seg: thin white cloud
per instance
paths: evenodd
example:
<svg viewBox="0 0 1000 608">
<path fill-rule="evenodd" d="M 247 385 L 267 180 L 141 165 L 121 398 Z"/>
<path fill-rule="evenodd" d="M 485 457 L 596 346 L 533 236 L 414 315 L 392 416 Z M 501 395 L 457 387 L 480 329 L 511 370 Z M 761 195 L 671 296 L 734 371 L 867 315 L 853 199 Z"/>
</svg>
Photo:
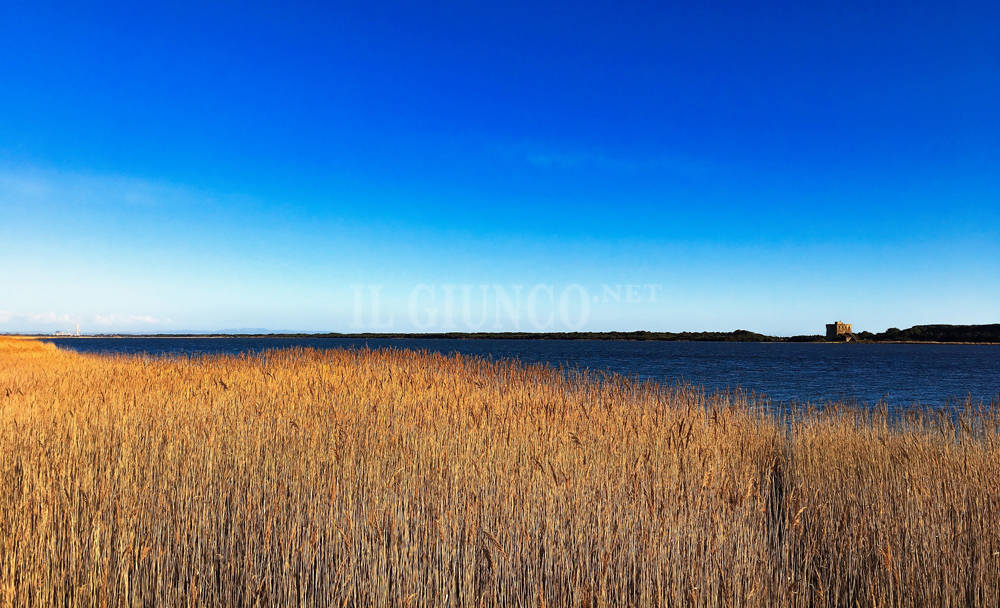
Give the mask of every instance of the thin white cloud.
<svg viewBox="0 0 1000 608">
<path fill-rule="evenodd" d="M 80 324 L 80 329 L 85 332 L 91 329 L 98 328 L 103 330 L 111 328 L 132 328 L 146 326 L 164 325 L 172 320 L 143 314 L 102 313 L 85 315 L 78 315 L 62 312 L 22 312 L 0 311 L 0 329 L 8 331 L 28 331 L 75 330 L 76 325 Z"/>
<path fill-rule="evenodd" d="M 23 314 L 23 316 L 26 320 L 32 323 L 45 324 L 68 323 L 73 322 L 73 318 L 67 313 L 41 312 Z"/>
<path fill-rule="evenodd" d="M 170 321 L 147 315 L 139 315 L 101 314 L 95 314 L 90 319 L 95 325 L 110 326 L 158 325 L 163 323 Z"/>
<path fill-rule="evenodd" d="M 164 182 L 126 176 L 78 173 L 43 170 L 31 167 L 0 166 L 0 203 L 27 206 L 46 206 L 56 205 L 74 207 L 156 208 L 162 207 L 174 208 L 178 206 L 197 205 L 201 207 L 212 204 L 215 199 L 205 193 Z"/>
</svg>

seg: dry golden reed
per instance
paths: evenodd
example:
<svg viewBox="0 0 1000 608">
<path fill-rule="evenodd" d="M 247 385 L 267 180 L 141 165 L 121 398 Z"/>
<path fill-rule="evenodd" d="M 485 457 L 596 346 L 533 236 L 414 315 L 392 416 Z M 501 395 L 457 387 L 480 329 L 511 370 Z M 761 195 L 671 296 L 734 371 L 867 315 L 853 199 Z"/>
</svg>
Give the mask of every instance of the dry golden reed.
<svg viewBox="0 0 1000 608">
<path fill-rule="evenodd" d="M 897 420 L 844 407 L 783 420 L 758 412 L 754 398 L 739 394 L 717 395 L 596 374 L 567 374 L 551 368 L 396 350 L 279 350 L 260 355 L 163 358 L 79 355 L 30 340 L 0 339 L 0 606 L 937 606 L 998 605 L 1000 590 L 1000 427 L 993 405 L 954 416 L 910 415 Z"/>
</svg>

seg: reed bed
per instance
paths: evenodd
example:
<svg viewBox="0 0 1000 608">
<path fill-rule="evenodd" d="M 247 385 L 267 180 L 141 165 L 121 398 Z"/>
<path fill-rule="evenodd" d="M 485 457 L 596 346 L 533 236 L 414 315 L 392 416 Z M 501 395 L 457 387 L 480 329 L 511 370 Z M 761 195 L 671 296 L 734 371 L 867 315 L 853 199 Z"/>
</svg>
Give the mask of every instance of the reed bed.
<svg viewBox="0 0 1000 608">
<path fill-rule="evenodd" d="M 546 367 L 398 350 L 279 350 L 258 355 L 162 358 L 80 355 L 34 341 L 0 338 L 0 606 L 941 606 L 1000 604 L 1000 424 L 994 405 L 938 416 L 917 412 L 897 418 L 847 407 L 809 412 L 787 422 L 761 412 L 753 397 L 639 382 L 612 375 L 568 374 Z"/>
</svg>

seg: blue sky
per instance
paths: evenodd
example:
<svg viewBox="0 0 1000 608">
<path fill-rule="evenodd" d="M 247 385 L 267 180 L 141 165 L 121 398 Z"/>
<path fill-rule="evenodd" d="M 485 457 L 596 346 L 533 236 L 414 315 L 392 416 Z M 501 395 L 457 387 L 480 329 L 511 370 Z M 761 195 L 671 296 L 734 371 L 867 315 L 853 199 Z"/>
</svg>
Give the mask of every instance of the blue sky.
<svg viewBox="0 0 1000 608">
<path fill-rule="evenodd" d="M 1000 322 L 1000 8 L 994 3 L 788 3 L 671 7 L 656 3 L 538 3 L 290 4 L 58 4 L 14 2 L 0 10 L 0 331 L 52 331 L 80 325 L 83 332 L 199 330 L 253 327 L 281 330 L 746 329 L 778 334 L 814 333 L 838 317 L 870 330 L 924 323 Z"/>
</svg>

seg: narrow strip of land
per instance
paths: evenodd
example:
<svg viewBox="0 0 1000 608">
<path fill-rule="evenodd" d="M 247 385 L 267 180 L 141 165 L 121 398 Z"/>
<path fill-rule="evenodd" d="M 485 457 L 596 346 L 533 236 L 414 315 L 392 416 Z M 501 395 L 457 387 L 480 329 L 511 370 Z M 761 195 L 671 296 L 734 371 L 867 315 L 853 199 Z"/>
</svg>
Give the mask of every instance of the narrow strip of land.
<svg viewBox="0 0 1000 608">
<path fill-rule="evenodd" d="M 562 332 L 428 332 L 420 333 L 392 332 L 367 332 L 353 333 L 331 332 L 234 332 L 91 334 L 84 336 L 60 335 L 55 337 L 139 337 L 162 338 L 300 338 L 389 339 L 440 339 L 583 340 L 663 341 L 762 342 L 842 342 L 842 339 L 831 339 L 823 335 L 775 336 L 740 329 L 732 331 L 663 332 L 653 331 Z M 892 328 L 878 333 L 863 331 L 851 335 L 853 343 L 928 343 L 951 344 L 1000 344 L 1000 324 L 963 325 L 936 324 L 915 326 L 905 329 Z"/>
</svg>

